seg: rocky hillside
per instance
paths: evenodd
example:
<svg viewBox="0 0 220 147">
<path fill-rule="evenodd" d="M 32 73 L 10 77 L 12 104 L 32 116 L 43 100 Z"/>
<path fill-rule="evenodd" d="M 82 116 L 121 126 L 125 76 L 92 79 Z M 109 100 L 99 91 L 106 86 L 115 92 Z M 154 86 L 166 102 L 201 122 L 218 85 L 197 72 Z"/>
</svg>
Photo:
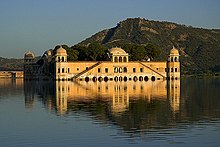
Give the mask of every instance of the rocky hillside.
<svg viewBox="0 0 220 147">
<path fill-rule="evenodd" d="M 181 62 L 182 70 L 185 73 L 191 74 L 209 72 L 220 72 L 220 29 L 212 29 L 194 28 L 191 26 L 182 25 L 174 23 L 168 22 L 162 22 L 149 20 L 138 18 L 130 18 L 119 23 L 118 23 L 116 27 L 101 31 L 81 42 L 79 45 L 89 45 L 90 43 L 97 42 L 102 44 L 108 47 L 119 46 L 123 44 L 145 44 L 150 43 L 154 44 L 158 46 L 162 49 L 161 57 L 156 60 L 166 60 L 168 54 L 173 45 L 179 49 L 181 57 Z"/>
</svg>

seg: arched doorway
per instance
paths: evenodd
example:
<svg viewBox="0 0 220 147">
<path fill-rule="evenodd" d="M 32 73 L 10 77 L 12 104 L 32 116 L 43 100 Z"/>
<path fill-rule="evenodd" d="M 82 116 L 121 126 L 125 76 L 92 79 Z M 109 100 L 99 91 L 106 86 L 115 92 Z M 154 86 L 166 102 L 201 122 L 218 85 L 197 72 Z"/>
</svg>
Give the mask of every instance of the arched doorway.
<svg viewBox="0 0 220 147">
<path fill-rule="evenodd" d="M 87 82 L 89 82 L 89 77 L 86 77 L 85 80 Z"/>
<path fill-rule="evenodd" d="M 157 80 L 156 79 L 155 76 L 152 76 L 151 79 L 153 81 Z"/>
<path fill-rule="evenodd" d="M 108 77 L 106 77 L 108 76 L 104 77 L 104 81 L 107 82 L 108 81 Z"/>
<path fill-rule="evenodd" d="M 124 80 L 125 81 L 129 80 L 128 79 L 125 75 Z"/>
<path fill-rule="evenodd" d="M 104 79 L 101 77 L 98 78 L 99 82 L 100 82 Z"/>
<path fill-rule="evenodd" d="M 141 75 L 139 78 L 139 81 L 143 81 L 143 77 Z"/>
<path fill-rule="evenodd" d="M 148 76 L 145 76 L 144 79 L 146 81 L 150 80 L 149 79 Z"/>
<path fill-rule="evenodd" d="M 134 76 L 133 80 L 136 81 L 138 80 L 137 76 Z"/>
<path fill-rule="evenodd" d="M 93 77 L 93 81 L 96 82 L 97 80 L 97 78 L 95 77 Z"/>
</svg>

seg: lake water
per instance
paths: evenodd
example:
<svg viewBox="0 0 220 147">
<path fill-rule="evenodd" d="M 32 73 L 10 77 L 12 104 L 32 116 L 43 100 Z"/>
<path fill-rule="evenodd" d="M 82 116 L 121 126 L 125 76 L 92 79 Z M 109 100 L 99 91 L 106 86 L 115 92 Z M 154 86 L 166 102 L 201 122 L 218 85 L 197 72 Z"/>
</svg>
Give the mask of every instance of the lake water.
<svg viewBox="0 0 220 147">
<path fill-rule="evenodd" d="M 76 146 L 176 146 L 199 146 L 220 146 L 220 79 L 214 78 L 205 79 L 183 78 L 184 79 L 167 82 L 168 81 L 126 82 L 72 82 L 24 81 L 21 79 L 14 80 L 10 79 L 0 79 L 0 146 L 4 147 L 9 146 Z"/>
</svg>

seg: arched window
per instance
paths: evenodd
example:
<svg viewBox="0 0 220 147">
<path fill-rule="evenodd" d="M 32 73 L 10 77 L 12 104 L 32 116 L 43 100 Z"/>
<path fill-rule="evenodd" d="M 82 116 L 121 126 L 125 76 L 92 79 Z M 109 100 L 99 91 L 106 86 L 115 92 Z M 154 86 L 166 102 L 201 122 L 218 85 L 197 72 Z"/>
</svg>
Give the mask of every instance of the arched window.
<svg viewBox="0 0 220 147">
<path fill-rule="evenodd" d="M 119 62 L 122 62 L 122 57 L 119 57 Z"/>
<path fill-rule="evenodd" d="M 175 62 L 178 62 L 178 58 L 176 56 L 174 59 Z"/>
<path fill-rule="evenodd" d="M 173 57 L 171 57 L 171 62 L 173 62 Z"/>
<path fill-rule="evenodd" d="M 118 73 L 118 68 L 116 66 L 114 69 L 114 73 Z"/>
<path fill-rule="evenodd" d="M 124 67 L 123 69 L 124 73 L 127 73 L 127 67 Z"/>
<path fill-rule="evenodd" d="M 123 62 L 127 62 L 127 58 L 125 56 L 123 59 Z"/>
<path fill-rule="evenodd" d="M 60 57 L 58 57 L 58 62 L 60 62 Z"/>
<path fill-rule="evenodd" d="M 114 62 L 118 62 L 118 57 L 115 57 L 114 60 Z"/>
<path fill-rule="evenodd" d="M 64 62 L 64 57 L 62 57 L 62 62 Z"/>
</svg>

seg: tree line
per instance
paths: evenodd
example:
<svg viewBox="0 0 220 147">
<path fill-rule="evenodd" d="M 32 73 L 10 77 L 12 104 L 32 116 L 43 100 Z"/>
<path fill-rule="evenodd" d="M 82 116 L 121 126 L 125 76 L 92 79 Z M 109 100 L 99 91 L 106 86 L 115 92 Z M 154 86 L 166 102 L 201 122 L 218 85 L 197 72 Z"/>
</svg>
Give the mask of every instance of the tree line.
<svg viewBox="0 0 220 147">
<path fill-rule="evenodd" d="M 70 47 L 66 45 L 62 45 L 63 48 L 66 49 L 68 56 L 68 61 L 103 61 L 110 60 L 108 56 L 108 52 L 109 52 L 107 47 L 99 43 L 92 43 L 87 46 L 81 45 L 75 45 L 71 47 Z M 153 44 L 150 43 L 145 45 L 129 44 L 120 44 L 119 46 L 129 54 L 129 60 L 132 61 L 142 61 L 150 59 L 153 60 L 158 57 L 161 53 L 161 49 L 157 46 Z M 61 46 L 57 45 L 55 48 L 55 50 L 59 48 Z"/>
</svg>

